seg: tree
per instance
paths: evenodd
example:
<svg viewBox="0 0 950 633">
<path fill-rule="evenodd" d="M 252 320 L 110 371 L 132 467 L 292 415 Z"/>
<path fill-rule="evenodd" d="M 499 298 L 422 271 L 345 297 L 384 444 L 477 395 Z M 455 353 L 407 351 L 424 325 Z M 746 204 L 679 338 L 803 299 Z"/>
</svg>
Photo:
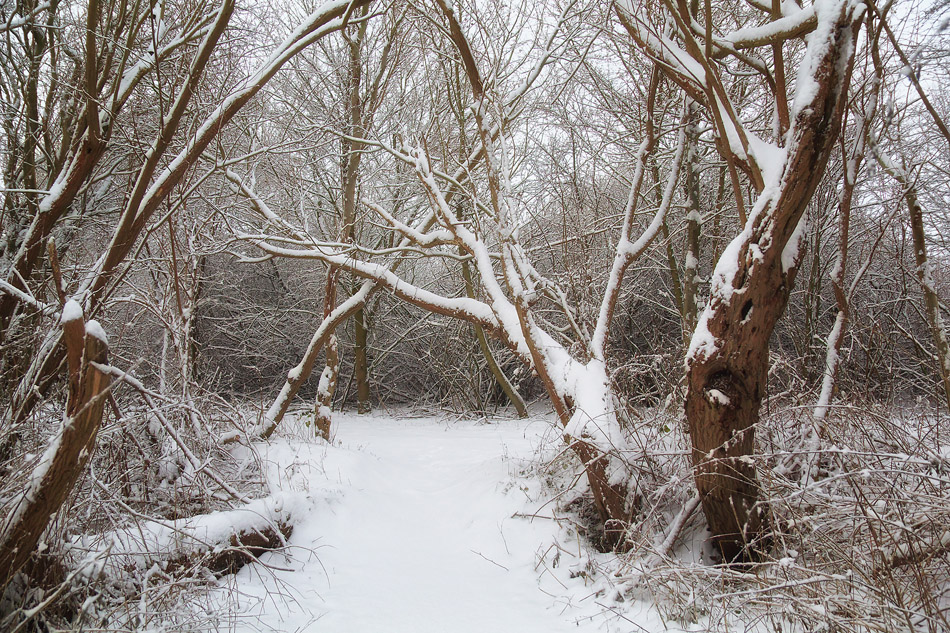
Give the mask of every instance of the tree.
<svg viewBox="0 0 950 633">
<path fill-rule="evenodd" d="M 697 485 L 706 519 L 719 549 L 727 561 L 753 557 L 768 547 L 761 541 L 767 532 L 767 509 L 760 501 L 754 453 L 754 432 L 766 386 L 770 335 L 785 306 L 801 260 L 805 210 L 821 179 L 841 125 L 861 11 L 851 2 L 822 2 L 784 15 L 779 5 L 753 7 L 770 16 L 770 23 L 718 35 L 710 1 L 705 3 L 703 16 L 698 4 L 665 2 L 659 5 L 673 36 L 661 30 L 655 13 L 650 23 L 628 3 L 617 10 L 631 36 L 691 98 L 705 104 L 717 136 L 717 148 L 730 169 L 738 214 L 745 227 L 721 255 L 711 281 L 710 298 L 690 342 L 687 358 L 688 389 L 686 405 Z M 745 122 L 729 94 L 725 78 L 730 59 L 762 75 L 770 89 L 777 126 L 772 144 L 764 140 Z M 795 97 L 789 105 L 783 43 L 810 31 L 807 51 L 799 66 Z M 747 214 L 740 182 L 740 170 L 757 193 L 755 203 Z M 753 53 L 760 47 L 772 52 L 772 69 Z"/>
</svg>

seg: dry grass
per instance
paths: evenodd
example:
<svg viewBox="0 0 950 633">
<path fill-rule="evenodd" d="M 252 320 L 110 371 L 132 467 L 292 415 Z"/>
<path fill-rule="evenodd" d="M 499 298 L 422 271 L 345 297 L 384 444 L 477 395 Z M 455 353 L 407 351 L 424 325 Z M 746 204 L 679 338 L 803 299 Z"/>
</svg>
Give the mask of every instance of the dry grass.
<svg viewBox="0 0 950 633">
<path fill-rule="evenodd" d="M 753 630 L 776 631 L 907 631 L 935 633 L 950 630 L 950 467 L 946 418 L 917 410 L 884 411 L 868 407 L 837 407 L 818 450 L 802 451 L 802 429 L 810 428 L 810 409 L 783 407 L 768 415 L 760 425 L 760 476 L 771 514 L 773 546 L 770 557 L 761 563 L 740 568 L 717 565 L 705 542 L 706 532 L 700 511 L 690 512 L 692 488 L 686 456 L 666 448 L 646 450 L 643 511 L 630 527 L 631 552 L 609 567 L 623 578 L 628 595 L 655 600 L 664 617 L 676 623 L 699 624 L 711 631 Z M 687 445 L 676 413 L 660 413 L 649 422 L 641 415 L 648 446 Z M 655 443 L 664 434 L 667 441 Z"/>
</svg>

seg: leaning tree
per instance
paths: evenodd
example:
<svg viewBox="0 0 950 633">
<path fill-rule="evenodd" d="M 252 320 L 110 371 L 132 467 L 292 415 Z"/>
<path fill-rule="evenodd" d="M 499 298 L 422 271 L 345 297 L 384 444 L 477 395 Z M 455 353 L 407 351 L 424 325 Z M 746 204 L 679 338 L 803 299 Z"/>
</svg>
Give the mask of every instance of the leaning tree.
<svg viewBox="0 0 950 633">
<path fill-rule="evenodd" d="M 728 166 L 737 212 L 744 226 L 721 255 L 712 276 L 709 299 L 692 336 L 686 360 L 688 387 L 686 407 L 697 486 L 709 527 L 726 560 L 753 556 L 766 549 L 767 506 L 761 501 L 754 458 L 754 434 L 767 384 L 769 339 L 785 307 L 802 258 L 808 205 L 823 175 L 841 127 L 863 5 L 849 0 L 820 0 L 809 6 L 752 3 L 726 12 L 727 6 L 670 1 L 638 7 L 631 3 L 618 4 L 618 15 L 634 41 L 687 96 L 703 106 L 715 136 L 717 150 Z M 766 116 L 776 124 L 762 130 L 762 112 L 744 112 L 736 105 L 729 81 L 755 72 L 768 90 Z M 795 40 L 806 37 L 804 55 L 791 54 Z M 744 188 L 751 187 L 756 194 L 747 210 Z"/>
</svg>

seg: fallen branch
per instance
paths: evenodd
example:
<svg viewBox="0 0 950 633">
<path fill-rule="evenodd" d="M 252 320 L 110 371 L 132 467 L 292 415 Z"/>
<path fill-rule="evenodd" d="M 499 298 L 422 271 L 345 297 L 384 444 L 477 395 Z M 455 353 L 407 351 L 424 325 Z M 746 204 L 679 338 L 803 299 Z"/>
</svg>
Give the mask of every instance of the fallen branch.
<svg viewBox="0 0 950 633">
<path fill-rule="evenodd" d="M 149 520 L 125 528 L 83 538 L 73 550 L 78 561 L 104 552 L 110 553 L 101 571 L 108 576 L 123 577 L 135 570 L 146 571 L 155 567 L 167 574 L 180 573 L 199 568 L 206 569 L 218 577 L 233 573 L 267 552 L 284 548 L 297 520 L 309 510 L 309 504 L 303 495 L 281 494 L 252 501 L 236 509 L 214 512 L 171 521 Z"/>
</svg>

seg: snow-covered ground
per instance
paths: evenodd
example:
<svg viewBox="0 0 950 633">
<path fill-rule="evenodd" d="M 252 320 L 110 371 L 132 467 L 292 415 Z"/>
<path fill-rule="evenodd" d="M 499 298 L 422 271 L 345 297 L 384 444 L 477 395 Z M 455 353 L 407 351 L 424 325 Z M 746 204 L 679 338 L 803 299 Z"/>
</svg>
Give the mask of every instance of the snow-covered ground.
<svg viewBox="0 0 950 633">
<path fill-rule="evenodd" d="M 617 602 L 608 579 L 592 580 L 586 572 L 590 554 L 572 533 L 551 519 L 524 516 L 551 517 L 553 510 L 536 477 L 522 473 L 542 453 L 549 457 L 561 449 L 559 436 L 547 420 L 477 422 L 338 414 L 335 418 L 336 438 L 332 446 L 314 439 L 311 432 L 299 422 L 287 421 L 276 439 L 257 447 L 273 493 L 296 491 L 308 494 L 312 507 L 290 537 L 290 556 L 272 554 L 225 580 L 217 598 L 230 617 L 219 622 L 220 630 L 323 631 L 335 633 L 447 633 L 637 631 L 668 631 L 649 606 Z"/>
</svg>

